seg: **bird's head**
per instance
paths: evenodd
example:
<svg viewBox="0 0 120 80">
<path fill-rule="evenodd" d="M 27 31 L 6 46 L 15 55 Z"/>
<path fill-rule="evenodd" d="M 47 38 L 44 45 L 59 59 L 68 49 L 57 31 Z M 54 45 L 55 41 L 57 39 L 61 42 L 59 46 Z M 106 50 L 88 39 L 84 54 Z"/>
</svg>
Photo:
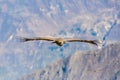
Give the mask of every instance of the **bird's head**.
<svg viewBox="0 0 120 80">
<path fill-rule="evenodd" d="M 60 38 L 58 39 L 57 39 L 52 43 L 55 43 L 59 46 L 63 46 L 65 44 L 65 40 Z"/>
</svg>

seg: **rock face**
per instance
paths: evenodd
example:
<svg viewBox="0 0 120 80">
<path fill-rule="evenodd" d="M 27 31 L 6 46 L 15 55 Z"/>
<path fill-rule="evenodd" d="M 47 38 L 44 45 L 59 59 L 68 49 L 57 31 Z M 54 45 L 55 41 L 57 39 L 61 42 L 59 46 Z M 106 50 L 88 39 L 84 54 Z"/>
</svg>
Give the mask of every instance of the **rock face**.
<svg viewBox="0 0 120 80">
<path fill-rule="evenodd" d="M 52 64 L 46 68 L 42 70 L 38 70 L 33 73 L 26 76 L 26 75 L 21 79 L 24 80 L 120 80 L 120 43 L 115 43 L 117 44 L 112 44 L 103 49 L 94 51 L 78 52 L 62 60 L 56 62 Z"/>
</svg>

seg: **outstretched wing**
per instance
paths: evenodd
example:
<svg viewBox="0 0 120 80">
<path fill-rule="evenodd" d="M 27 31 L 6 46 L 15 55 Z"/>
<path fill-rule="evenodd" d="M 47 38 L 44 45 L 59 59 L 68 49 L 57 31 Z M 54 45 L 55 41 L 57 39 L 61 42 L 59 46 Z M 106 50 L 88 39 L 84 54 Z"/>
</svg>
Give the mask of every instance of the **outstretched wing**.
<svg viewBox="0 0 120 80">
<path fill-rule="evenodd" d="M 23 42 L 29 41 L 40 40 L 53 41 L 56 39 L 52 38 L 46 38 L 42 37 L 30 38 L 26 38 L 24 37 L 19 39 Z"/>
<path fill-rule="evenodd" d="M 97 46 L 102 43 L 98 40 L 87 40 L 75 39 L 69 39 L 65 41 L 70 42 L 84 42 L 92 44 Z"/>
</svg>

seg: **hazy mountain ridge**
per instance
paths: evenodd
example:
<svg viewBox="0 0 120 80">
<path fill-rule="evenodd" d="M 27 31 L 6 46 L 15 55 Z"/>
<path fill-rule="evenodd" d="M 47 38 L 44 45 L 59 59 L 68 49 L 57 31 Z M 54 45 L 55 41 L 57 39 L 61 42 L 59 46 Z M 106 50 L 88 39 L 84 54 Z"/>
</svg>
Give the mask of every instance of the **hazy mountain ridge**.
<svg viewBox="0 0 120 80">
<path fill-rule="evenodd" d="M 21 79 L 24 80 L 89 80 L 120 80 L 120 42 L 118 43 L 110 44 L 110 45 L 100 50 L 90 51 L 81 52 L 77 52 L 66 58 L 62 60 L 56 62 L 52 64 L 46 68 L 42 70 L 37 70 L 33 73 L 27 76 L 25 76 Z"/>
</svg>

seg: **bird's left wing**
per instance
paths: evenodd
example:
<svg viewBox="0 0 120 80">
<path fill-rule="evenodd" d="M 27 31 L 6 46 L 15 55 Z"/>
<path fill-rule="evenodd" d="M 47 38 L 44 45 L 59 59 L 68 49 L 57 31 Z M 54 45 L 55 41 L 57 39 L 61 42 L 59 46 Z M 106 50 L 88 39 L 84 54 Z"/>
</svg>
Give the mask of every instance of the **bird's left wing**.
<svg viewBox="0 0 120 80">
<path fill-rule="evenodd" d="M 76 39 L 68 39 L 65 41 L 70 42 L 84 42 L 96 45 L 97 46 L 102 43 L 98 40 L 88 40 Z"/>
<path fill-rule="evenodd" d="M 42 37 L 30 38 L 21 37 L 20 40 L 23 42 L 29 41 L 40 40 L 53 41 L 56 39 L 52 38 L 48 38 Z"/>
</svg>

